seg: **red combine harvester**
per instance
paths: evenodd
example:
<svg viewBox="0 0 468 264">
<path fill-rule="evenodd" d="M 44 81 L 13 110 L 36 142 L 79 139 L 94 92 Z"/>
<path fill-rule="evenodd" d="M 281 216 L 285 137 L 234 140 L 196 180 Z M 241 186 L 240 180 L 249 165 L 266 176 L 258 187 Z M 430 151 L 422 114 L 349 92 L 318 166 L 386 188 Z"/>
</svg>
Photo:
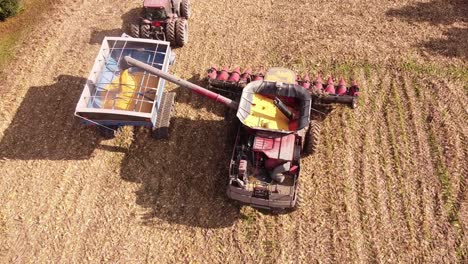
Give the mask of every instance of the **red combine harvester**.
<svg viewBox="0 0 468 264">
<path fill-rule="evenodd" d="M 143 7 L 143 14 L 138 23 L 132 23 L 130 26 L 130 36 L 137 38 L 148 38 L 170 42 L 172 47 L 183 47 L 188 41 L 188 20 L 190 16 L 190 4 L 189 0 L 144 0 Z"/>
<path fill-rule="evenodd" d="M 173 83 L 189 89 L 196 93 L 217 101 L 236 111 L 237 120 L 241 123 L 237 128 L 235 144 L 230 164 L 228 189 L 226 194 L 232 199 L 256 207 L 280 212 L 296 209 L 299 201 L 300 157 L 314 152 L 317 146 L 320 132 L 319 122 L 313 118 L 312 112 L 319 106 L 335 103 L 349 104 L 352 108 L 356 107 L 358 88 L 355 82 L 348 89 L 342 79 L 336 89 L 343 95 L 331 94 L 325 92 L 320 76 L 311 87 L 308 75 L 299 80 L 293 71 L 282 68 L 270 68 L 266 74 L 251 75 L 251 70 L 246 70 L 243 74 L 238 67 L 230 73 L 228 66 L 219 71 L 213 68 L 208 72 L 209 86 L 225 93 L 240 96 L 239 102 L 163 72 L 155 68 L 129 57 L 124 57 L 129 66 L 135 66 Z M 332 79 L 330 78 L 326 88 L 331 93 Z"/>
</svg>

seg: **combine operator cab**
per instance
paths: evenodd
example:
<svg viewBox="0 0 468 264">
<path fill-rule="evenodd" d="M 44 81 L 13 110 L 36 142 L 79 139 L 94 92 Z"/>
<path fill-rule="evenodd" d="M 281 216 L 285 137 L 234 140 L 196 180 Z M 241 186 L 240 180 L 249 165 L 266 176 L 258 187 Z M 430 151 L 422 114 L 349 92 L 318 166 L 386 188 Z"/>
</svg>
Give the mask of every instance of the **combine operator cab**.
<svg viewBox="0 0 468 264">
<path fill-rule="evenodd" d="M 257 207 L 269 209 L 280 209 L 295 208 L 297 200 L 296 192 L 298 185 L 300 166 L 300 158 L 303 146 L 304 137 L 309 126 L 311 101 L 310 93 L 302 87 L 294 84 L 296 76 L 293 71 L 281 68 L 272 68 L 266 74 L 264 80 L 252 81 L 243 89 L 237 115 L 242 124 L 239 129 L 231 161 L 229 186 L 227 192 L 228 196 L 233 199 Z"/>
</svg>

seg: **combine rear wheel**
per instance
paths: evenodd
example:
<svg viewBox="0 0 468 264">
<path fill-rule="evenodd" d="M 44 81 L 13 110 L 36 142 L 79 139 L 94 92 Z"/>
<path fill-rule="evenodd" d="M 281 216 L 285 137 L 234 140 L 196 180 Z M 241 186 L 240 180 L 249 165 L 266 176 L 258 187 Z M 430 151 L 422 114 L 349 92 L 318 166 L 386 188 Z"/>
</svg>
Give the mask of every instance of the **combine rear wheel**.
<svg viewBox="0 0 468 264">
<path fill-rule="evenodd" d="M 191 15 L 190 4 L 190 0 L 182 0 L 180 7 L 180 16 L 188 20 L 189 19 Z"/>
<path fill-rule="evenodd" d="M 319 143 L 320 135 L 320 124 L 319 122 L 315 120 L 311 120 L 309 126 L 309 130 L 307 133 L 305 141 L 304 150 L 304 154 L 309 155 L 315 153 Z"/>
<path fill-rule="evenodd" d="M 143 38 L 150 38 L 151 26 L 148 24 L 143 24 L 145 25 L 141 25 L 140 30 L 140 37 Z"/>
<path fill-rule="evenodd" d="M 138 38 L 140 37 L 140 28 L 139 24 L 133 23 L 130 26 L 130 33 L 131 37 Z"/>
<path fill-rule="evenodd" d="M 290 210 L 291 212 L 300 209 L 302 201 L 300 184 L 298 181 L 297 184 L 295 192 L 295 201 L 294 205 Z"/>
<path fill-rule="evenodd" d="M 173 47 L 177 46 L 176 39 L 176 33 L 175 29 L 176 25 L 176 21 L 174 20 L 170 20 L 166 25 L 166 40 L 171 43 L 169 44 Z"/>
<path fill-rule="evenodd" d="M 183 19 L 180 19 L 176 21 L 176 36 L 175 34 L 176 39 L 176 43 L 178 47 L 183 47 L 188 41 L 188 24 L 187 20 Z"/>
<path fill-rule="evenodd" d="M 174 103 L 175 93 L 171 92 L 167 92 L 162 95 L 161 99 L 161 103 L 160 107 L 158 111 L 157 120 L 155 125 L 152 130 L 152 137 L 156 139 L 165 139 L 169 137 L 169 129 L 172 112 L 173 105 Z"/>
</svg>

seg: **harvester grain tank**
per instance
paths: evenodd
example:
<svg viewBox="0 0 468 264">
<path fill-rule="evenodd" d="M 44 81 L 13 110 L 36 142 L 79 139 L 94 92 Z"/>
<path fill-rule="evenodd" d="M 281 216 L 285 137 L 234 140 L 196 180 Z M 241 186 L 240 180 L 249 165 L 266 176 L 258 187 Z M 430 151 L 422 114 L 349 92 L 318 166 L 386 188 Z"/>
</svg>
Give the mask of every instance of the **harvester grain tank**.
<svg viewBox="0 0 468 264">
<path fill-rule="evenodd" d="M 301 167 L 300 160 L 301 156 L 314 152 L 318 142 L 319 128 L 319 123 L 312 119 L 311 109 L 314 105 L 335 101 L 323 99 L 328 95 L 316 94 L 295 83 L 296 75 L 293 71 L 282 68 L 270 68 L 262 79 L 247 82 L 235 79 L 231 82 L 217 79 L 210 80 L 210 85 L 216 84 L 222 89 L 229 89 L 236 88 L 233 94 L 240 92 L 240 99 L 238 103 L 231 99 L 166 73 L 130 57 L 124 57 L 129 66 L 135 66 L 168 81 L 172 82 L 189 89 L 196 93 L 221 103 L 237 111 L 236 116 L 240 124 L 237 128 L 237 133 L 230 163 L 229 176 L 229 183 L 226 194 L 232 199 L 255 207 L 273 210 L 289 210 L 294 209 L 298 206 L 299 183 Z M 356 98 L 349 96 L 344 96 L 336 102 L 354 105 Z M 208 76 L 213 77 L 212 71 L 216 69 L 212 68 Z M 236 74 L 240 72 L 237 68 Z"/>
</svg>

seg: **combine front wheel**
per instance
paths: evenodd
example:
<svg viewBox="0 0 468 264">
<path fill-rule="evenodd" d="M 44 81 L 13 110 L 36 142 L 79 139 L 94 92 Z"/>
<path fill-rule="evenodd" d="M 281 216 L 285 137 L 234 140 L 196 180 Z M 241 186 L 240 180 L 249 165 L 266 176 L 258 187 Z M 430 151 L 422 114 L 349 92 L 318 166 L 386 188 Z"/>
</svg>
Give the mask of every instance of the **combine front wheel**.
<svg viewBox="0 0 468 264">
<path fill-rule="evenodd" d="M 320 135 L 320 124 L 319 122 L 315 120 L 311 120 L 309 126 L 309 130 L 306 137 L 306 141 L 304 147 L 304 152 L 307 154 L 312 154 L 316 152 L 317 147 L 319 143 Z"/>
<path fill-rule="evenodd" d="M 180 19 L 176 21 L 176 36 L 175 34 L 176 39 L 176 43 L 178 47 L 183 47 L 188 41 L 188 25 L 187 20 L 183 19 Z"/>
<path fill-rule="evenodd" d="M 166 25 L 166 40 L 171 43 L 169 44 L 173 47 L 175 47 L 177 45 L 176 40 L 176 31 L 175 33 L 176 21 L 174 20 L 170 20 Z"/>
</svg>

